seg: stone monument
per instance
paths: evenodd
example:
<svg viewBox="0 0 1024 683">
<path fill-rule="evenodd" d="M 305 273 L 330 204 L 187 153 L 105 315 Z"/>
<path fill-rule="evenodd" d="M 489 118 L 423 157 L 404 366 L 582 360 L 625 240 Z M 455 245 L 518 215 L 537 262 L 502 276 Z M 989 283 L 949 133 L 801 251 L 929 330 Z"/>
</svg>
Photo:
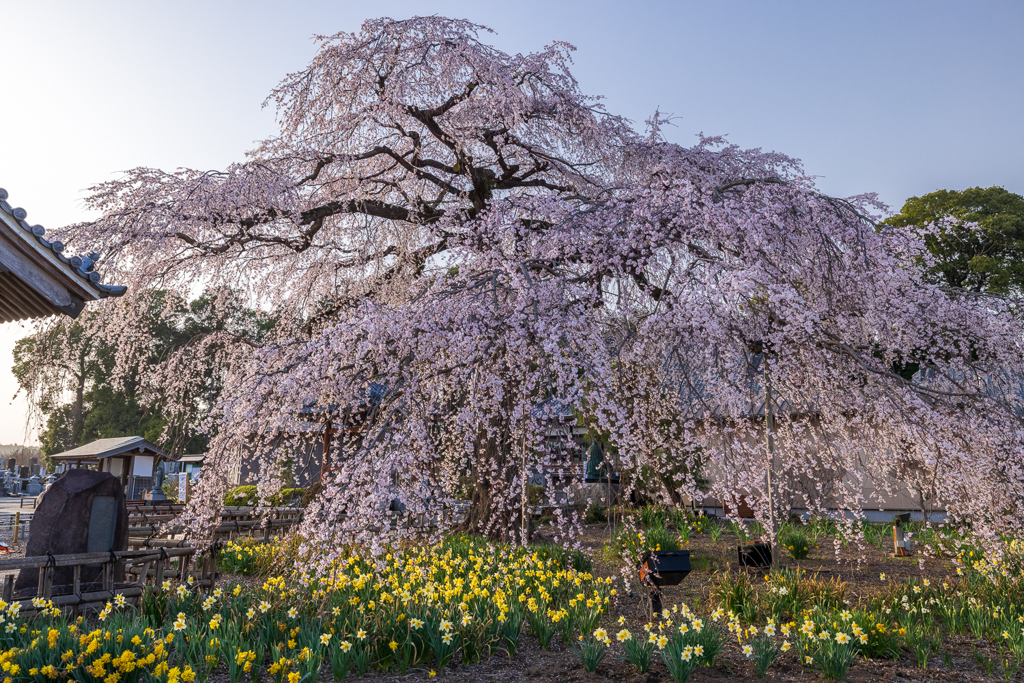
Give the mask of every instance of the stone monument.
<svg viewBox="0 0 1024 683">
<path fill-rule="evenodd" d="M 37 474 L 33 474 L 29 479 L 26 488 L 26 492 L 28 496 L 39 496 L 43 491 L 43 487 L 40 478 Z"/>
<path fill-rule="evenodd" d="M 126 549 L 128 540 L 128 515 L 121 481 L 108 473 L 82 469 L 73 469 L 60 476 L 38 500 L 25 556 L 62 555 L 76 553 L 104 553 Z M 18 591 L 38 586 L 39 569 L 22 569 L 14 587 Z M 102 575 L 103 563 L 82 566 L 80 580 L 83 585 L 98 581 Z M 73 584 L 73 567 L 59 567 L 54 570 L 53 583 L 55 592 L 60 593 L 56 586 Z M 123 575 L 123 562 L 115 566 L 115 581 Z"/>
<path fill-rule="evenodd" d="M 165 479 L 163 462 L 154 469 L 153 478 L 153 486 L 145 495 L 145 500 L 152 502 L 159 502 L 168 500 L 168 498 L 163 492 L 163 486 Z"/>
</svg>

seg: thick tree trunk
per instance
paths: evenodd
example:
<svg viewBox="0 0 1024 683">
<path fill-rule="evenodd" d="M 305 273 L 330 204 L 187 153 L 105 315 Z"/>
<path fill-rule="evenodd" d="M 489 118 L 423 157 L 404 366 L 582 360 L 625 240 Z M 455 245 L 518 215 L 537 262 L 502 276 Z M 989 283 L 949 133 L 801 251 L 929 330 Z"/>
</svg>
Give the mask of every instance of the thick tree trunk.
<svg viewBox="0 0 1024 683">
<path fill-rule="evenodd" d="M 683 499 L 678 492 L 676 485 L 669 473 L 662 472 L 658 474 L 662 484 L 664 486 L 667 493 L 673 506 L 679 508 L 684 507 Z"/>
<path fill-rule="evenodd" d="M 86 381 L 89 350 L 87 346 L 80 351 L 78 358 L 78 367 L 75 376 L 76 380 L 75 397 L 71 412 L 72 421 L 71 428 L 71 440 L 74 447 L 81 445 L 81 441 L 84 431 L 84 393 Z"/>
<path fill-rule="evenodd" d="M 473 474 L 474 485 L 470 508 L 465 522 L 462 526 L 463 532 L 484 535 L 493 541 L 519 542 L 522 531 L 522 517 L 518 494 L 514 506 L 507 503 L 510 493 L 519 493 L 520 463 L 509 456 L 507 447 L 497 443 L 495 438 L 482 437 L 476 470 Z M 495 468 L 498 474 L 496 479 L 490 474 Z M 527 535 L 530 530 L 528 521 Z"/>
</svg>

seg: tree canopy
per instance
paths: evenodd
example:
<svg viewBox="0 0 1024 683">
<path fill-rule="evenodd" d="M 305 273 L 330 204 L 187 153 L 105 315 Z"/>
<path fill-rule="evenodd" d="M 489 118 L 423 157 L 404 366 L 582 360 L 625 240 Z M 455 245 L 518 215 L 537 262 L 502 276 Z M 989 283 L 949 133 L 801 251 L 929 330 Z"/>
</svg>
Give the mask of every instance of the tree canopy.
<svg viewBox="0 0 1024 683">
<path fill-rule="evenodd" d="M 135 323 L 144 327 L 149 346 L 148 351 L 133 368 L 117 368 L 117 341 L 94 335 L 96 312 L 87 312 L 82 320 L 69 322 L 62 319 L 50 321 L 34 335 L 21 339 L 15 344 L 13 372 L 22 390 L 28 394 L 42 424 L 40 432 L 41 450 L 49 456 L 102 438 L 137 435 L 177 453 L 204 453 L 210 435 L 201 428 L 202 417 L 220 393 L 220 377 L 212 367 L 205 367 L 205 380 L 199 392 L 193 393 L 189 412 L 172 414 L 165 412 L 158 388 L 146 384 L 147 371 L 162 361 L 166 355 L 200 337 L 229 325 L 249 325 L 252 335 L 258 337 L 270 322 L 234 301 L 223 316 L 215 310 L 215 297 L 208 293 L 190 302 L 164 290 L 153 290 L 139 298 L 148 304 Z"/>
<path fill-rule="evenodd" d="M 157 286 L 182 293 L 199 283 L 235 290 L 274 313 L 277 324 L 261 339 L 218 328 L 165 355 L 150 376 L 174 414 L 188 415 L 204 359 L 216 358 L 225 380 L 205 424 L 216 426 L 198 494 L 183 519 L 199 537 L 214 523 L 227 473 L 248 457 L 262 469 L 261 495 L 276 494 L 274 473 L 297 445 L 333 427 L 334 454 L 324 488 L 303 519 L 306 538 L 323 545 L 356 539 L 375 544 L 410 530 L 387 521 L 393 500 L 445 522 L 460 480 L 474 483 L 469 525 L 476 531 L 518 537 L 528 475 L 543 471 L 551 487 L 566 487 L 579 474 L 557 458 L 548 437 L 565 415 L 579 415 L 602 436 L 621 471 L 664 471 L 679 495 L 699 495 L 696 467 L 679 467 L 697 454 L 711 471 L 711 493 L 736 507 L 739 494 L 754 498 L 760 518 L 776 531 L 788 505 L 858 510 L 865 506 L 863 478 L 878 472 L 880 489 L 912 480 L 927 484 L 957 522 L 985 518 L 989 534 L 1020 525 L 1021 449 L 1020 326 L 999 298 L 961 295 L 929 283 L 904 263 L 927 252 L 916 233 L 879 225 L 874 196 L 825 197 L 795 159 L 702 136 L 689 148 L 666 141 L 658 113 L 641 133 L 580 91 L 568 68 L 571 46 L 556 42 L 536 53 L 508 55 L 480 41 L 484 27 L 441 17 L 367 20 L 358 32 L 321 37 L 320 50 L 306 69 L 286 77 L 268 99 L 278 110 L 281 131 L 224 171 L 137 169 L 94 188 L 88 204 L 101 218 L 66 229 L 77 239 L 102 246 L 109 275 L 132 286 L 129 295 L 96 308 L 92 333 L 117 343 L 117 368 L 129 367 L 149 349 L 149 337 L 132 323 L 146 311 L 140 293 Z M 912 352 L 924 369 L 907 379 L 891 369 Z"/>
<path fill-rule="evenodd" d="M 924 259 L 929 281 L 974 292 L 994 292 L 1019 297 L 1024 295 L 1024 197 L 1010 192 L 1001 187 L 975 187 L 961 191 L 941 190 L 907 200 L 899 213 L 886 219 L 885 223 L 894 227 L 913 230 L 923 238 L 931 258 Z"/>
</svg>

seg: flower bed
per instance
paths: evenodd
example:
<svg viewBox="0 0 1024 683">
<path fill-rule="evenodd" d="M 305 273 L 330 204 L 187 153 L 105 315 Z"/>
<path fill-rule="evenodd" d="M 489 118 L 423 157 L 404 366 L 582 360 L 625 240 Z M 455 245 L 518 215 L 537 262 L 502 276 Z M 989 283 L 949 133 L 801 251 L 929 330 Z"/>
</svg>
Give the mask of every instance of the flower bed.
<svg viewBox="0 0 1024 683">
<path fill-rule="evenodd" d="M 474 665 L 498 653 L 505 662 L 517 659 L 522 650 L 560 652 L 585 671 L 626 663 L 635 674 L 661 668 L 675 683 L 686 681 L 697 671 L 722 664 L 760 677 L 784 663 L 789 671 L 841 680 L 853 663 L 902 658 L 919 667 L 952 666 L 953 643 L 967 639 L 992 647 L 974 651 L 978 666 L 1011 676 L 1024 659 L 1024 601 L 1017 571 L 1019 544 L 997 561 L 965 549 L 961 571 L 943 579 L 914 578 L 895 581 L 879 575 L 872 597 L 851 598 L 842 581 L 791 569 L 770 572 L 761 579 L 743 572 L 716 573 L 700 609 L 681 604 L 667 608 L 656 620 L 628 620 L 622 614 L 632 603 L 613 579 L 594 576 L 581 557 L 553 547 L 523 549 L 503 547 L 459 536 L 432 547 L 397 550 L 377 558 L 352 551 L 322 576 L 307 570 L 226 583 L 208 595 L 188 583 L 147 591 L 137 606 L 118 598 L 96 616 L 72 620 L 43 600 L 34 601 L 40 613 L 26 618 L 16 605 L 0 604 L 0 669 L 7 683 L 68 679 L 78 681 L 187 683 L 217 675 L 233 683 L 251 679 L 309 683 L 321 675 L 338 680 L 376 670 L 395 674 L 443 672 L 459 665 Z M 220 561 L 231 555 L 240 571 L 258 572 L 282 563 L 294 543 L 265 545 L 247 542 L 227 545 Z"/>
</svg>

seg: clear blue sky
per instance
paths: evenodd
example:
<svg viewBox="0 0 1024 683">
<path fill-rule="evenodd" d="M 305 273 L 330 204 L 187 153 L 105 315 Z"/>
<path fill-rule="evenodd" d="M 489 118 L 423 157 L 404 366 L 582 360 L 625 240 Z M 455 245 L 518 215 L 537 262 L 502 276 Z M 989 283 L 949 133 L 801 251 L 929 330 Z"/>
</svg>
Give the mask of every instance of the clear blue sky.
<svg viewBox="0 0 1024 683">
<path fill-rule="evenodd" d="M 844 196 L 874 190 L 896 210 L 907 197 L 945 188 L 999 185 L 1024 194 L 1024 2 L 681 2 L 344 2 L 15 2 L 8 0 L 0 11 L 0 99 L 0 183 L 36 224 L 53 227 L 88 218 L 80 205 L 87 186 L 133 166 L 218 168 L 240 158 L 252 142 L 274 132 L 273 113 L 260 107 L 267 93 L 286 72 L 302 68 L 315 52 L 311 34 L 356 30 L 365 17 L 441 14 L 484 23 L 499 32 L 488 40 L 508 52 L 534 51 L 553 39 L 576 45 L 574 71 L 585 93 L 605 95 L 608 109 L 642 123 L 656 108 L 679 117 L 670 137 L 687 145 L 696 133 L 725 134 L 739 145 L 780 151 L 801 159 L 826 193 Z M 24 442 L 25 403 L 9 401 L 17 387 L 9 372 L 13 344 L 28 328 L 9 325 L 0 328 L 0 443 Z"/>
</svg>

